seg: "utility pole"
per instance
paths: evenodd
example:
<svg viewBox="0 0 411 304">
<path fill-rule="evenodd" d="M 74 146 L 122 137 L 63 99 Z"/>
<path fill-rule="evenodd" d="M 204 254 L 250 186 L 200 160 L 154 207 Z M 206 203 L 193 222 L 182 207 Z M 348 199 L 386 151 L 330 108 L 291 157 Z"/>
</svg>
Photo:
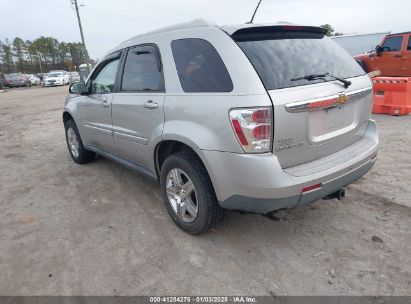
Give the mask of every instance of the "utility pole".
<svg viewBox="0 0 411 304">
<path fill-rule="evenodd" d="M 82 41 L 83 46 L 85 54 L 87 69 L 88 73 L 90 73 L 89 62 L 89 58 L 85 43 L 84 39 L 84 35 L 83 33 L 81 21 L 79 12 L 79 8 L 78 5 L 77 0 L 72 0 L 72 4 L 73 3 L 75 7 L 78 20 L 79 27 Z"/>
<path fill-rule="evenodd" d="M 41 58 L 38 52 L 36 52 L 37 58 L 39 65 L 40 69 L 40 73 L 43 74 L 42 66 L 41 62 Z"/>
<path fill-rule="evenodd" d="M 253 23 L 254 18 L 262 1 L 263 0 L 259 0 L 258 4 L 253 14 L 251 20 L 247 23 Z"/>
</svg>

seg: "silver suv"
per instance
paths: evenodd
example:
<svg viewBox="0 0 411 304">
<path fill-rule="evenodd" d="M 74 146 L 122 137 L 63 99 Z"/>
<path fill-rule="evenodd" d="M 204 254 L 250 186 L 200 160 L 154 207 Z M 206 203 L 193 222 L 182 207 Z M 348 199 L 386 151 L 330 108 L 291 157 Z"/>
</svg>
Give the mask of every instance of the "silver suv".
<svg viewBox="0 0 411 304">
<path fill-rule="evenodd" d="M 70 87 L 63 116 L 68 148 L 75 163 L 83 164 L 92 161 L 97 153 L 159 181 L 167 210 L 179 227 L 192 234 L 199 234 L 215 226 L 221 220 L 224 208 L 265 214 L 276 210 L 300 206 L 334 194 L 369 171 L 375 162 L 379 140 L 375 122 L 370 119 L 372 103 L 372 82 L 353 58 L 326 36 L 322 28 L 279 24 L 269 25 L 248 24 L 219 27 L 204 21 L 194 21 L 135 37 L 112 49 L 98 64 L 85 82 L 75 82 Z"/>
</svg>

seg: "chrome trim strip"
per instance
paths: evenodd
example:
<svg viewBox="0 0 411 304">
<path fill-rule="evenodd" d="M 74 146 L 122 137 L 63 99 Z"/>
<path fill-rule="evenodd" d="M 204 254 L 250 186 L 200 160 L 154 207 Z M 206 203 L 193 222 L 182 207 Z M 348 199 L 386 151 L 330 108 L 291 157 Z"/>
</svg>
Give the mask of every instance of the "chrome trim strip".
<svg viewBox="0 0 411 304">
<path fill-rule="evenodd" d="M 140 144 L 142 144 L 146 145 L 148 141 L 146 138 L 144 138 L 132 135 L 127 134 L 114 131 L 114 137 L 120 139 L 126 140 L 132 142 Z"/>
<path fill-rule="evenodd" d="M 327 96 L 319 98 L 311 99 L 303 101 L 286 104 L 285 107 L 288 112 L 294 113 L 308 111 L 337 107 L 343 105 L 336 102 L 332 104 L 326 106 L 320 107 L 310 108 L 310 104 L 327 100 L 337 99 L 341 96 L 337 94 L 335 95 Z M 352 102 L 356 100 L 356 99 L 365 95 L 372 91 L 372 87 L 365 88 L 345 93 L 345 96 L 350 97 L 344 104 Z M 344 94 L 343 92 L 340 94 Z"/>
<path fill-rule="evenodd" d="M 112 130 L 110 130 L 103 128 L 99 127 L 86 124 L 86 125 L 83 126 L 90 128 L 100 131 L 102 131 L 104 133 L 110 133 L 108 134 L 112 135 Z"/>
</svg>

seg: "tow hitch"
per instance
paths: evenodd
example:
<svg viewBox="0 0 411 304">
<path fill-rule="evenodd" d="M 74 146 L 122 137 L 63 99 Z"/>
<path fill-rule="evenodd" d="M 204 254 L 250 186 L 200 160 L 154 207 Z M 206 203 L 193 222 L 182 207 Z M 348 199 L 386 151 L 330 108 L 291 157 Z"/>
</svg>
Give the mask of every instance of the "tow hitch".
<svg viewBox="0 0 411 304">
<path fill-rule="evenodd" d="M 324 198 L 326 200 L 334 199 L 338 199 L 340 202 L 345 196 L 345 189 L 341 189 L 329 195 Z"/>
</svg>

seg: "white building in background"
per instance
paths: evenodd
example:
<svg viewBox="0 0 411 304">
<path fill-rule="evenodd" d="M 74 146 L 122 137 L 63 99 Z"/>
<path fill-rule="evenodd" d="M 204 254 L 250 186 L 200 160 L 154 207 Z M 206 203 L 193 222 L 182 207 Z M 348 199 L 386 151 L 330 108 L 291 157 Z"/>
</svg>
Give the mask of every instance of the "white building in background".
<svg viewBox="0 0 411 304">
<path fill-rule="evenodd" d="M 385 32 L 383 33 L 359 34 L 349 35 L 335 36 L 331 37 L 332 39 L 346 50 L 353 56 L 369 52 L 375 49 L 375 48 L 382 40 L 386 35 L 390 34 L 390 32 Z"/>
</svg>

